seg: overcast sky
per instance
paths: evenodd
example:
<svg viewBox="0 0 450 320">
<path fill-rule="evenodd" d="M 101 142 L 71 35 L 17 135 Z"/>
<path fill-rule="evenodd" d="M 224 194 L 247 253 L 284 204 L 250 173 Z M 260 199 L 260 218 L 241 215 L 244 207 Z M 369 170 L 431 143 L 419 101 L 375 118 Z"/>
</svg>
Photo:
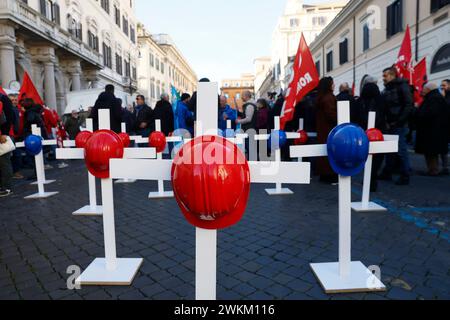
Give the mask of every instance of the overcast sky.
<svg viewBox="0 0 450 320">
<path fill-rule="evenodd" d="M 147 29 L 152 33 L 165 33 L 170 34 L 177 46 L 193 68 L 199 78 L 208 77 L 213 81 L 219 81 L 227 77 L 239 77 L 241 73 L 253 72 L 253 59 L 259 56 L 270 55 L 271 35 L 284 8 L 287 0 L 163 0 L 136 0 L 138 20 L 144 23 Z M 318 0 L 319 1 L 304 1 L 308 3 L 327 2 Z"/>
</svg>

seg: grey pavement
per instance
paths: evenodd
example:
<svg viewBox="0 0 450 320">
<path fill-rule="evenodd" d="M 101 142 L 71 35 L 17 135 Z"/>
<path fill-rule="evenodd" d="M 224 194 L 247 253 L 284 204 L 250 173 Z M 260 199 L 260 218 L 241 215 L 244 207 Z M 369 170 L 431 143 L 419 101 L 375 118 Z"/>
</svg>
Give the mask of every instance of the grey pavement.
<svg viewBox="0 0 450 320">
<path fill-rule="evenodd" d="M 338 230 L 337 187 L 320 184 L 315 178 L 310 186 L 289 186 L 296 194 L 292 196 L 270 197 L 264 192 L 266 185 L 252 185 L 247 211 L 243 219 L 237 226 L 218 233 L 218 299 L 274 300 L 349 299 L 381 300 L 412 299 L 450 299 L 450 177 L 430 178 L 414 175 L 410 187 L 397 187 L 393 183 L 381 182 L 379 192 L 373 195 L 374 200 L 390 208 L 387 213 L 353 213 L 352 248 L 353 260 L 362 261 L 366 266 L 377 265 L 381 267 L 382 279 L 389 289 L 384 293 L 369 293 L 326 295 L 310 270 L 309 263 L 336 262 L 338 257 Z M 88 203 L 87 175 L 83 162 L 73 161 L 68 169 L 47 171 L 48 178 L 57 179 L 57 183 L 47 186 L 48 191 L 60 191 L 60 195 L 44 200 L 24 200 L 23 197 L 36 192 L 36 187 L 23 182 L 17 183 L 15 196 L 0 200 L 0 299 L 27 299 L 36 300 L 59 299 L 123 299 L 194 300 L 194 257 L 195 229 L 184 220 L 175 200 L 147 200 L 148 192 L 157 188 L 156 182 L 138 182 L 132 185 L 115 185 L 116 226 L 118 257 L 144 257 L 144 263 L 132 285 L 128 287 L 84 287 L 80 290 L 67 290 L 67 267 L 74 265 L 86 268 L 94 258 L 103 256 L 102 218 L 74 217 L 70 213 Z M 361 190 L 361 178 L 357 177 L 353 182 L 354 200 L 358 200 Z M 423 159 L 414 155 L 413 164 L 416 171 L 423 166 Z"/>
</svg>

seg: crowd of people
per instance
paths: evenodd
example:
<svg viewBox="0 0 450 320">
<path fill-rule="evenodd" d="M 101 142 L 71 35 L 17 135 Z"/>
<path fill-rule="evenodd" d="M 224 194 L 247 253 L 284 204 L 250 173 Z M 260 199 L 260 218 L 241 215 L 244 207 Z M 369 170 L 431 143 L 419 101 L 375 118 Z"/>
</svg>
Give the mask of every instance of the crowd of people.
<svg viewBox="0 0 450 320">
<path fill-rule="evenodd" d="M 304 129 L 308 132 L 317 132 L 317 143 L 326 144 L 330 132 L 337 124 L 337 101 L 350 101 L 352 122 L 367 128 L 369 112 L 376 112 L 376 128 L 386 134 L 399 135 L 399 150 L 397 154 L 375 155 L 374 160 L 371 189 L 376 192 L 378 180 L 392 180 L 394 174 L 399 174 L 396 185 L 409 185 L 411 170 L 409 155 L 409 144 L 414 143 L 416 153 L 425 155 L 427 170 L 424 174 L 429 176 L 448 175 L 448 147 L 450 140 L 450 80 L 443 81 L 440 87 L 433 83 L 427 83 L 422 90 L 423 102 L 419 105 L 414 103 L 413 90 L 406 80 L 398 77 L 395 68 L 387 68 L 383 73 L 384 90 L 380 91 L 376 77 L 365 76 L 361 84 L 360 97 L 355 97 L 348 83 L 340 84 L 339 94 L 335 96 L 335 85 L 333 79 L 328 77 L 321 79 L 317 88 L 311 92 L 296 105 L 293 120 L 286 124 L 285 131 L 294 132 L 298 130 L 300 119 L 304 119 Z M 93 118 L 94 130 L 99 128 L 99 109 L 110 109 L 111 130 L 118 133 L 122 131 L 122 123 L 126 124 L 126 133 L 147 137 L 156 130 L 154 121 L 161 120 L 161 130 L 166 136 L 187 134 L 193 137 L 197 111 L 197 91 L 191 95 L 185 92 L 173 107 L 169 95 L 164 92 L 154 108 L 147 105 L 145 96 L 138 94 L 134 105 L 123 108 L 121 99 L 115 97 L 113 85 L 107 85 L 104 92 L 100 94 L 94 106 L 89 108 L 88 117 Z M 16 95 L 7 96 L 0 93 L 0 120 L 1 128 L 0 143 L 5 143 L 7 135 L 16 142 L 23 141 L 32 133 L 32 126 L 37 125 L 41 130 L 41 134 L 44 139 L 56 139 L 59 147 L 63 147 L 63 141 L 67 139 L 74 140 L 80 131 L 82 122 L 78 111 L 74 111 L 63 121 L 55 111 L 28 98 L 21 99 Z M 255 101 L 250 91 L 243 91 L 242 96 L 243 104 L 233 109 L 228 102 L 228 97 L 224 95 L 218 97 L 218 128 L 224 132 L 228 129 L 231 121 L 231 130 L 241 130 L 245 132 L 264 133 L 275 128 L 275 118 L 281 116 L 284 103 L 283 94 L 268 93 L 268 99 L 261 98 Z M 12 179 L 25 179 L 20 170 L 27 167 L 33 168 L 34 160 L 19 148 L 14 151 L 0 156 L 0 197 L 12 195 Z M 323 183 L 337 183 L 338 179 L 326 158 L 319 158 L 315 164 L 316 172 Z M 52 168 L 47 162 L 55 158 L 56 146 L 45 148 L 46 169 Z M 289 149 L 290 143 L 282 149 L 284 161 L 290 161 Z M 251 157 L 248 139 L 246 143 L 247 156 Z M 62 168 L 68 165 L 62 162 L 57 167 Z M 199 82 L 210 82 L 206 77 Z"/>
</svg>

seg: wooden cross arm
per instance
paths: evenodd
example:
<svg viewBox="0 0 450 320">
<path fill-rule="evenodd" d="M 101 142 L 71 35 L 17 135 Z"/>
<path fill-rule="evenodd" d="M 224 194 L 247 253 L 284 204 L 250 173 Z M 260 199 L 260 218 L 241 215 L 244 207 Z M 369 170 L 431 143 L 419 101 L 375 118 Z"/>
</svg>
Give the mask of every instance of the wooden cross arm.
<svg viewBox="0 0 450 320">
<path fill-rule="evenodd" d="M 250 161 L 249 164 L 251 175 L 251 182 L 260 184 L 271 183 L 303 184 L 310 184 L 311 180 L 310 174 L 311 170 L 311 166 L 310 163 L 282 162 L 258 162 Z"/>
<path fill-rule="evenodd" d="M 263 162 L 249 162 L 251 178 L 251 183 L 276 183 L 278 182 L 294 184 L 310 184 L 310 163 L 285 163 Z M 171 181 L 172 160 L 145 160 L 133 159 L 129 160 L 117 159 L 111 159 L 110 165 L 111 178 L 116 179 L 156 180 Z"/>
<path fill-rule="evenodd" d="M 166 137 L 167 144 L 168 143 L 173 143 L 182 142 L 183 140 L 184 139 L 180 136 L 173 136 L 171 137 Z M 149 138 L 143 137 L 136 137 L 135 142 L 139 144 L 149 143 Z"/>
<path fill-rule="evenodd" d="M 126 148 L 124 151 L 124 159 L 149 159 L 156 158 L 156 148 Z M 56 158 L 59 160 L 84 160 L 84 149 L 76 148 L 68 148 L 66 149 L 56 149 Z"/>
<path fill-rule="evenodd" d="M 324 157 L 328 156 L 327 145 L 316 145 L 294 146 L 290 146 L 290 154 L 292 158 L 297 158 L 320 157 Z M 398 152 L 399 147 L 398 142 L 399 141 L 398 136 L 386 135 L 384 137 L 385 141 L 381 142 L 370 142 L 369 154 L 379 154 L 394 153 Z"/>
<path fill-rule="evenodd" d="M 43 140 L 42 143 L 43 146 L 48 146 L 57 145 L 57 141 L 55 140 Z M 25 147 L 25 143 L 23 142 L 19 142 L 17 143 L 16 144 L 16 148 L 23 148 Z"/>
<path fill-rule="evenodd" d="M 296 132 L 286 132 L 287 138 L 289 140 L 293 140 L 298 139 L 300 138 L 300 134 Z M 270 134 L 259 134 L 261 135 L 256 135 L 255 138 L 256 141 L 262 141 L 269 140 L 270 136 Z M 317 137 L 317 133 L 308 133 L 308 137 Z"/>
<path fill-rule="evenodd" d="M 171 177 L 172 160 L 126 159 L 128 160 L 120 159 L 112 159 L 110 162 L 110 172 L 111 178 L 116 179 L 150 180 L 149 181 L 159 180 L 170 181 Z"/>
</svg>

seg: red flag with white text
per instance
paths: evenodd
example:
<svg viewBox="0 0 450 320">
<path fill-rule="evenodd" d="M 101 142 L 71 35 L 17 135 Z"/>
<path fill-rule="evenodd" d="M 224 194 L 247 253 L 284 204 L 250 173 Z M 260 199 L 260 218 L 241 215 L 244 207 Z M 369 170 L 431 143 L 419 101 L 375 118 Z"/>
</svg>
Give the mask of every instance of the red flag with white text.
<svg viewBox="0 0 450 320">
<path fill-rule="evenodd" d="M 281 129 L 284 130 L 286 123 L 292 121 L 295 113 L 295 106 L 310 92 L 317 87 L 320 79 L 312 56 L 303 34 L 302 34 L 297 54 L 294 62 L 293 69 L 292 80 L 286 93 L 285 100 L 281 115 Z"/>
<path fill-rule="evenodd" d="M 408 80 L 410 84 L 413 84 L 413 80 L 412 73 L 413 73 L 412 48 L 410 28 L 408 24 L 405 34 L 402 45 L 399 52 L 398 58 L 395 64 L 399 77 L 403 78 Z"/>
<path fill-rule="evenodd" d="M 414 71 L 413 78 L 415 90 L 414 95 L 414 100 L 417 105 L 421 105 L 423 101 L 423 97 L 421 95 L 422 90 L 424 85 L 428 82 L 426 57 L 425 57 L 415 66 Z"/>
<path fill-rule="evenodd" d="M 44 105 L 44 102 L 40 96 L 37 90 L 27 72 L 25 72 L 23 81 L 22 86 L 19 92 L 19 101 L 26 98 L 30 98 L 33 99 L 36 104 Z"/>
</svg>

